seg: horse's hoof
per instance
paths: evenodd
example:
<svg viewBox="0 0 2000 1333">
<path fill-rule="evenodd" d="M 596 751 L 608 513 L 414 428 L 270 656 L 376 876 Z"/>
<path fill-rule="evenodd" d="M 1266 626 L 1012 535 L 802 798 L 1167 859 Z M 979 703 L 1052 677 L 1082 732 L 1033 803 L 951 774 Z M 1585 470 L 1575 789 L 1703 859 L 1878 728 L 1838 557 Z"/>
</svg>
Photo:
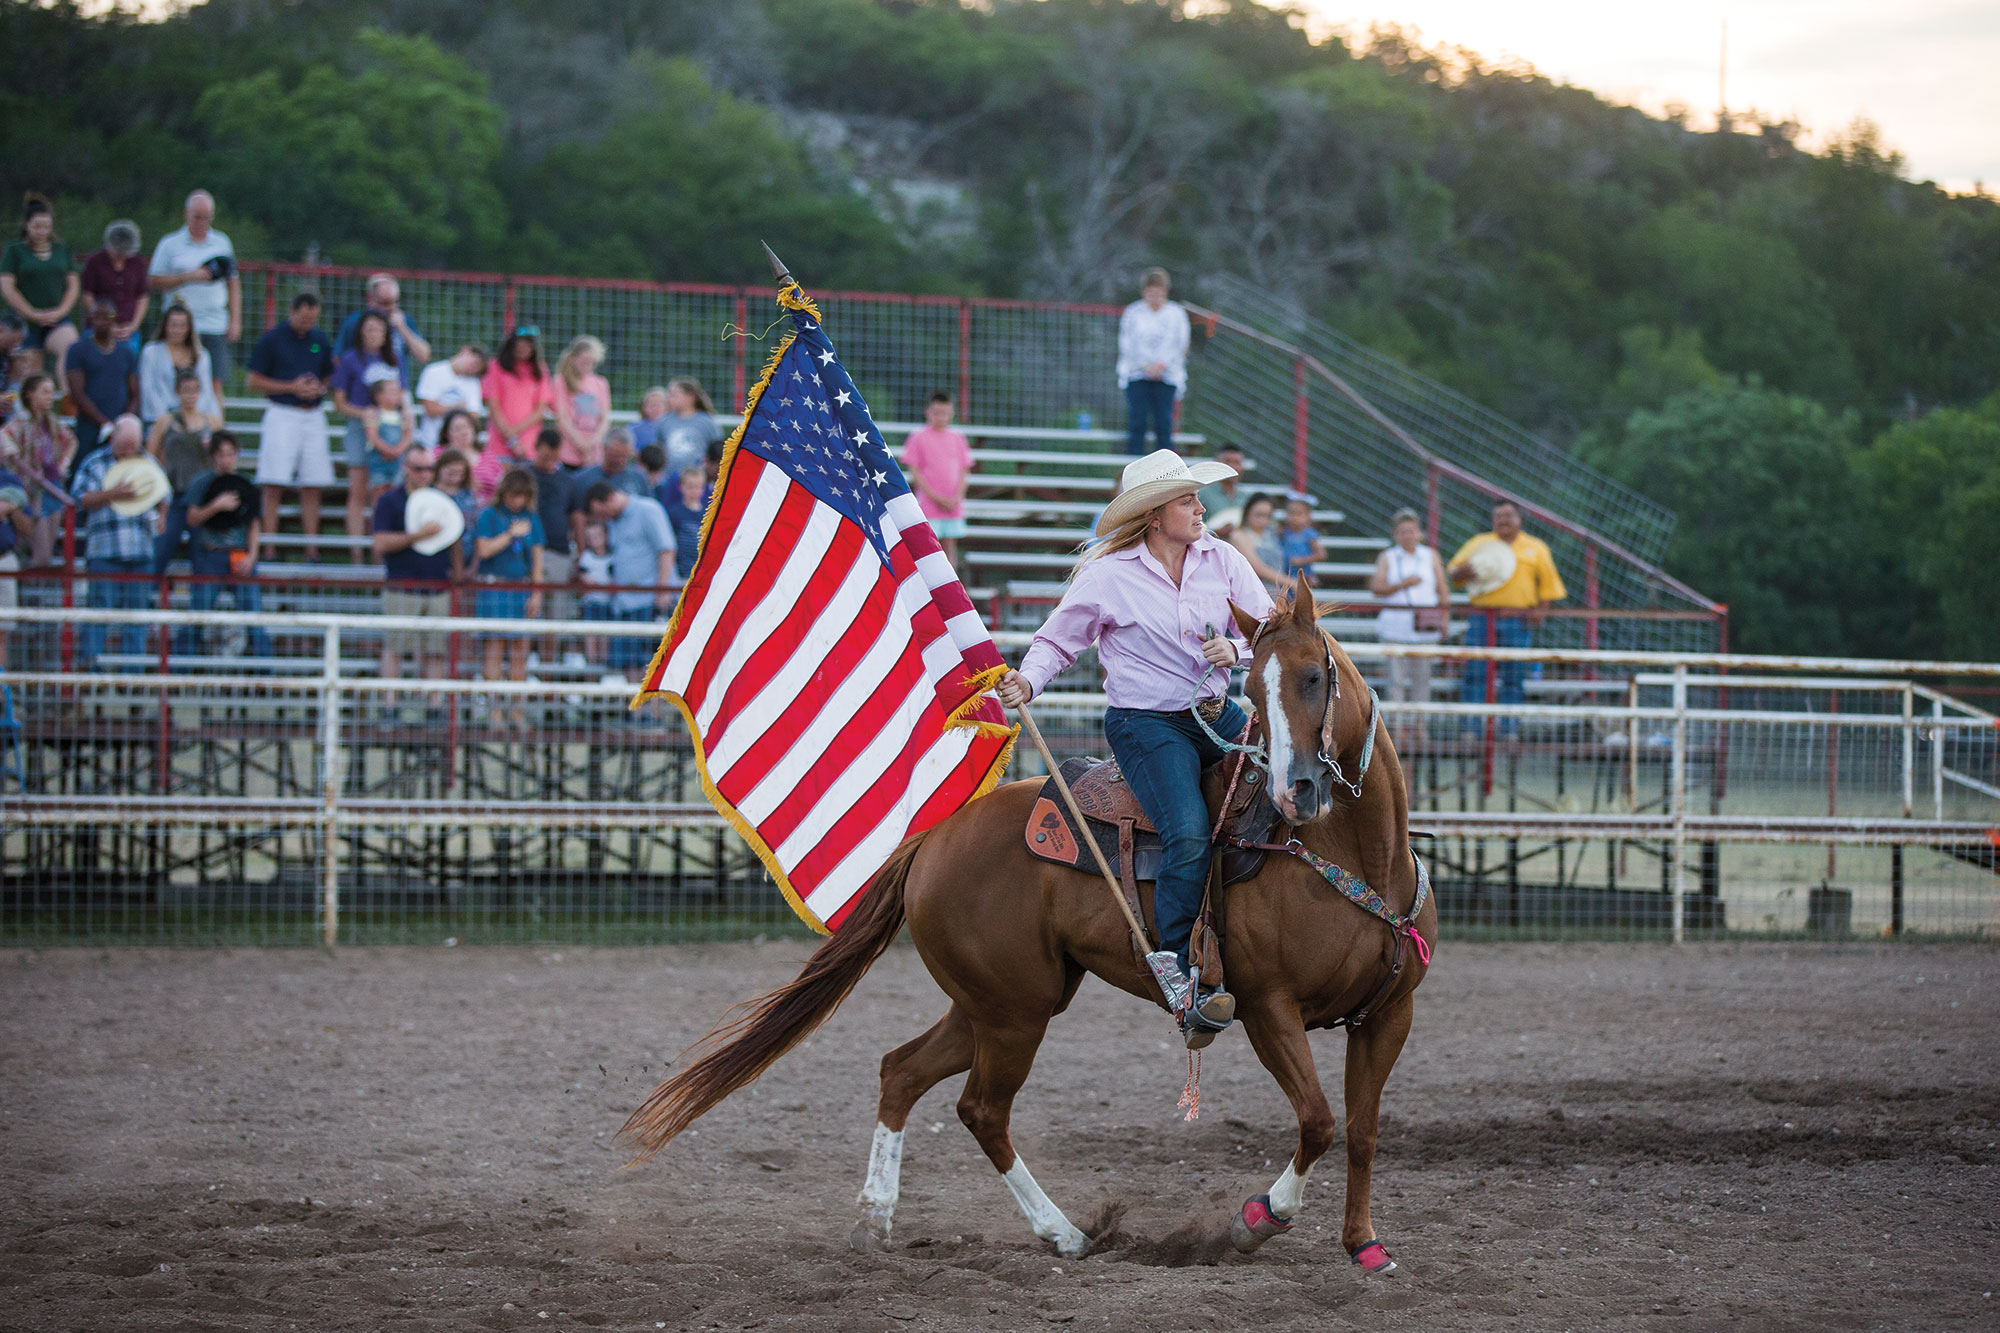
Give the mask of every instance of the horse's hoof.
<svg viewBox="0 0 2000 1333">
<path fill-rule="evenodd" d="M 1350 1251 L 1352 1261 L 1367 1272 L 1380 1275 L 1387 1275 L 1398 1271 L 1397 1263 L 1380 1240 L 1371 1240 Z"/>
<path fill-rule="evenodd" d="M 883 1253 L 892 1249 L 888 1226 L 878 1228 L 865 1218 L 857 1223 L 850 1234 L 849 1245 L 851 1250 L 867 1253 Z"/>
<path fill-rule="evenodd" d="M 1268 1193 L 1248 1199 L 1231 1224 L 1230 1237 L 1233 1248 L 1240 1253 L 1252 1253 L 1272 1237 L 1283 1234 L 1292 1228 L 1292 1224 L 1279 1218 L 1271 1209 Z"/>
</svg>

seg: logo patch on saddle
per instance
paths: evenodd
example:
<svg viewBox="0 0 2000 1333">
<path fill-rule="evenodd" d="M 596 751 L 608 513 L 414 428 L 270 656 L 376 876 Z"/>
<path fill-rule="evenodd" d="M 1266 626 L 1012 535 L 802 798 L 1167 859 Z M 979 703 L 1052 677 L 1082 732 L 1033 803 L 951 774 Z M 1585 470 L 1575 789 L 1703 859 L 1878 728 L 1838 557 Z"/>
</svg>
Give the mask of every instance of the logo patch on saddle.
<svg viewBox="0 0 2000 1333">
<path fill-rule="evenodd" d="M 1146 883 L 1157 879 L 1161 862 L 1160 841 L 1114 761 L 1075 757 L 1061 764 L 1061 773 L 1088 819 L 1088 835 L 1095 838 L 1106 859 L 1122 879 Z M 1038 858 L 1096 874 L 1096 864 L 1051 778 L 1046 780 L 1028 817 L 1024 835 L 1027 848 Z M 1273 805 L 1263 796 L 1262 772 L 1246 764 L 1230 802 L 1225 831 L 1253 841 L 1266 841 L 1281 819 Z M 1226 846 L 1222 850 L 1222 884 L 1232 884 L 1255 874 L 1264 864 L 1265 852 Z M 1212 817 L 1226 787 L 1225 764 L 1207 772 L 1203 783 Z"/>
<path fill-rule="evenodd" d="M 1074 831 L 1060 810 L 1058 800 L 1050 795 L 1052 784 L 1048 784 L 1031 812 L 1028 827 L 1028 845 L 1038 856 L 1064 864 L 1076 865 L 1080 849 Z"/>
</svg>

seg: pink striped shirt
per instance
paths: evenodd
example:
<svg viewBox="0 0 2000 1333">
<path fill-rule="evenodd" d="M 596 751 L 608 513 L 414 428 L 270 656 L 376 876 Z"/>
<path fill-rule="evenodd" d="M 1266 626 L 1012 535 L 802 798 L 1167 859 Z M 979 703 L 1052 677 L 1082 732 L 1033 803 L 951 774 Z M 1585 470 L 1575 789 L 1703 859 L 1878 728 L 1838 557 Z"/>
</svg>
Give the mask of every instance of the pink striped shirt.
<svg viewBox="0 0 2000 1333">
<path fill-rule="evenodd" d="M 1144 544 L 1085 563 L 1026 653 L 1020 668 L 1037 695 L 1086 648 L 1096 643 L 1110 707 L 1165 711 L 1186 711 L 1199 683 L 1201 699 L 1220 697 L 1227 687 L 1223 672 L 1211 671 L 1199 648 L 1211 626 L 1235 642 L 1240 660 L 1248 661 L 1249 649 L 1230 616 L 1229 602 L 1262 619 L 1273 609 L 1272 597 L 1242 554 L 1232 546 L 1206 534 L 1188 548 L 1179 587 Z"/>
</svg>

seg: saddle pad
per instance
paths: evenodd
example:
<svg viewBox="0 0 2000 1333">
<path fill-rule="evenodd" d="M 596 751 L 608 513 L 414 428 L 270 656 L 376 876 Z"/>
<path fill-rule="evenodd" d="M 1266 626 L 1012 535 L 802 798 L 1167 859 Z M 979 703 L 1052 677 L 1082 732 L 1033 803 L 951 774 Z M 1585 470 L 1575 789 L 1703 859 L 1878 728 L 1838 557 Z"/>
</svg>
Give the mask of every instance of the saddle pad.
<svg viewBox="0 0 2000 1333">
<path fill-rule="evenodd" d="M 1053 778 L 1045 779 L 1023 832 L 1027 848 L 1038 858 L 1097 874 L 1097 866 L 1068 813 Z M 1135 826 L 1132 857 L 1135 881 L 1149 883 L 1157 879 L 1162 857 L 1159 835 L 1150 829 Z M 1261 850 L 1224 846 L 1222 854 L 1222 884 L 1226 886 L 1251 877 L 1262 868 L 1267 854 Z M 1257 832 L 1241 832 L 1242 837 L 1263 842 L 1280 817 L 1268 801 L 1259 799 L 1244 812 Z M 1115 875 L 1119 866 L 1119 826 L 1092 819 L 1088 826 Z M 1097 766 L 1100 761 L 1074 757 L 1060 767 L 1066 781 Z M 1210 792 L 1211 809 L 1220 796 L 1220 789 Z M 1269 823 L 1261 818 L 1268 811 Z"/>
</svg>

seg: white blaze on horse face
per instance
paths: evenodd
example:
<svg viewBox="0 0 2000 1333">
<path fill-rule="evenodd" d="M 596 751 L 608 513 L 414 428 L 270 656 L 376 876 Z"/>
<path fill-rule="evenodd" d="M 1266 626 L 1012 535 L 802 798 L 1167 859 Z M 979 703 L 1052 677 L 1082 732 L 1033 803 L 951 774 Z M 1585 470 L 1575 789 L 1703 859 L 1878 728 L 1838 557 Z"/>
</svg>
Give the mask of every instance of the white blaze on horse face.
<svg viewBox="0 0 2000 1333">
<path fill-rule="evenodd" d="M 1015 1163 L 1002 1177 L 1038 1237 L 1054 1242 L 1060 1254 L 1069 1258 L 1080 1257 L 1088 1247 L 1088 1239 L 1066 1217 L 1041 1189 L 1022 1160 L 1017 1153 Z"/>
<path fill-rule="evenodd" d="M 857 1202 L 872 1213 L 879 1213 L 885 1222 L 898 1203 L 900 1171 L 904 1135 L 903 1131 L 893 1131 L 878 1122 L 874 1133 L 866 1179 Z"/>
<path fill-rule="evenodd" d="M 1265 661 L 1262 672 L 1264 688 L 1264 712 L 1269 755 L 1270 793 L 1284 804 L 1290 804 L 1290 768 L 1292 760 L 1292 745 L 1282 689 L 1282 670 L 1278 654 L 1274 651 Z"/>
<path fill-rule="evenodd" d="M 1292 1164 L 1289 1160 L 1284 1170 L 1269 1192 L 1271 1211 L 1282 1220 L 1289 1221 L 1301 1208 L 1303 1190 L 1310 1167 L 1305 1174 L 1296 1173 Z"/>
</svg>

